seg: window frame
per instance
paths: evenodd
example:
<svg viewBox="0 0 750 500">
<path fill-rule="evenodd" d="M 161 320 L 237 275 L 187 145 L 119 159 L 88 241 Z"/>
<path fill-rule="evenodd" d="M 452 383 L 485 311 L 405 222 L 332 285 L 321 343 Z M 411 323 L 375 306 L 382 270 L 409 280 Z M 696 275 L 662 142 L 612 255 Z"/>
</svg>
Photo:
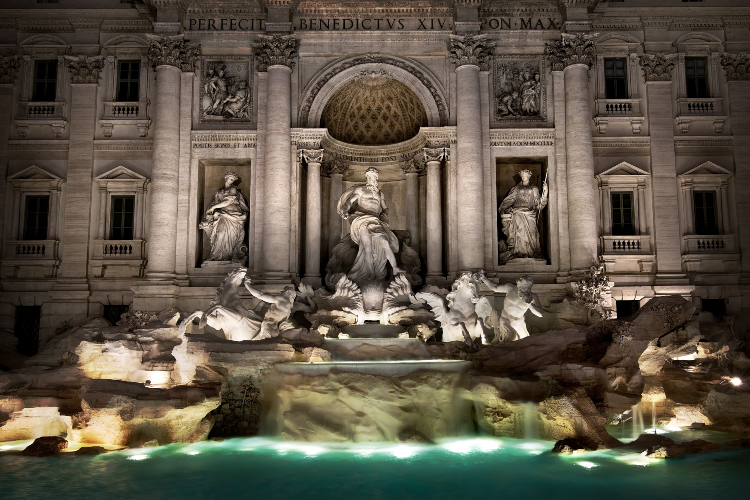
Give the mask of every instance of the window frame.
<svg viewBox="0 0 750 500">
<path fill-rule="evenodd" d="M 31 102 L 55 102 L 58 96 L 58 80 L 60 76 L 58 71 L 59 61 L 51 59 L 35 59 L 33 66 Z M 45 64 L 48 72 L 50 67 L 54 68 L 54 78 L 46 77 L 40 80 L 39 73 L 40 64 Z M 41 80 L 45 83 L 45 91 L 44 95 L 38 95 L 37 88 Z M 49 93 L 51 87 L 51 95 Z"/>
<path fill-rule="evenodd" d="M 636 221 L 637 213 L 635 205 L 636 201 L 635 193 L 631 190 L 622 190 L 618 189 L 609 191 L 610 197 L 610 209 L 611 213 L 610 217 L 611 225 L 611 234 L 614 236 L 637 236 L 637 225 Z M 623 200 L 626 195 L 630 201 L 629 213 L 630 211 L 630 222 L 629 226 L 631 232 L 618 232 L 614 229 L 618 226 L 625 226 L 624 222 L 620 223 L 616 223 L 615 218 L 616 210 L 620 210 L 621 219 L 624 219 L 625 208 L 621 206 L 616 209 L 614 202 L 615 197 L 619 197 L 621 201 Z"/>
<path fill-rule="evenodd" d="M 685 90 L 687 99 L 707 99 L 712 97 L 712 90 L 709 75 L 709 58 L 705 56 L 685 56 Z M 696 72 L 698 68 L 694 65 L 698 61 L 703 61 L 703 75 L 688 75 L 691 71 Z M 697 83 L 702 82 L 702 87 Z M 691 86 L 691 81 L 695 84 Z M 696 94 L 691 96 L 691 93 Z"/>
<path fill-rule="evenodd" d="M 720 218 L 720 196 L 716 189 L 701 189 L 692 191 L 693 197 L 693 222 L 694 234 L 704 236 L 715 235 L 719 235 L 723 234 L 723 230 Z M 707 215 L 706 195 L 711 195 L 713 206 L 713 221 L 709 223 Z M 700 211 L 706 219 L 702 224 L 705 228 L 699 227 L 699 217 Z M 696 203 L 699 198 L 703 198 L 703 208 L 701 211 Z M 706 231 L 712 227 L 716 230 L 712 232 Z"/>
<path fill-rule="evenodd" d="M 109 208 L 110 216 L 108 236 L 108 240 L 131 241 L 135 239 L 135 216 L 136 194 L 122 194 L 118 193 L 109 195 Z M 125 207 L 119 212 L 123 218 L 116 228 L 115 223 L 117 215 L 116 204 L 118 200 L 126 201 L 127 200 L 132 201 L 132 206 L 129 212 L 125 211 Z M 130 214 L 130 228 L 126 227 L 125 220 L 128 213 Z M 121 231 L 120 237 L 115 237 L 115 230 Z M 130 236 L 128 239 L 126 232 L 129 228 Z"/>
<path fill-rule="evenodd" d="M 143 64 L 140 59 L 129 59 L 123 58 L 121 59 L 117 59 L 115 67 L 116 68 L 114 97 L 116 102 L 140 102 L 141 90 L 141 80 L 143 76 L 141 73 L 141 68 Z M 123 80 L 122 75 L 122 66 L 126 64 L 130 65 L 134 64 L 138 64 L 137 74 L 137 78 L 132 78 L 132 69 L 128 69 L 129 76 Z M 126 83 L 128 89 L 126 98 L 124 100 L 121 91 L 121 86 L 123 82 Z M 135 86 L 135 98 L 129 98 L 133 83 Z"/>
<path fill-rule="evenodd" d="M 629 76 L 627 57 L 604 56 L 603 60 L 604 82 L 605 91 L 604 89 L 605 99 L 629 99 L 630 95 L 628 82 Z M 616 66 L 616 62 L 622 62 L 622 67 L 623 75 L 620 76 L 616 75 L 611 76 L 607 75 L 608 70 L 607 66 L 609 62 L 613 63 L 612 71 L 616 73 L 618 69 Z M 614 95 L 610 96 L 609 93 L 610 88 L 609 83 L 610 81 L 615 83 L 614 88 Z M 620 89 L 616 82 L 621 82 L 622 89 Z M 618 92 L 618 90 L 622 90 L 622 92 Z"/>
<path fill-rule="evenodd" d="M 19 240 L 24 241 L 47 241 L 50 231 L 50 206 L 51 198 L 50 194 L 24 193 L 23 198 L 23 205 L 21 227 Z M 46 199 L 47 206 L 46 213 L 46 219 L 44 229 L 44 237 L 42 238 L 37 237 L 31 238 L 27 235 L 29 219 L 29 202 L 34 199 L 39 200 Z M 34 229 L 34 236 L 39 236 L 39 210 L 37 210 L 36 215 L 37 220 Z"/>
</svg>

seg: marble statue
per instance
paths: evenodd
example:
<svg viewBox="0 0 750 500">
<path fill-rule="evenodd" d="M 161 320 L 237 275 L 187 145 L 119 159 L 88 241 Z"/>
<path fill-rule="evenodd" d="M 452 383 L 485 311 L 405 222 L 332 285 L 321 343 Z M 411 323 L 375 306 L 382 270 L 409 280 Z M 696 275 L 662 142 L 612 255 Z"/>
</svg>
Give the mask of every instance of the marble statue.
<svg viewBox="0 0 750 500">
<path fill-rule="evenodd" d="M 209 96 L 211 102 L 210 106 L 205 109 L 204 114 L 209 115 L 223 115 L 223 100 L 228 96 L 229 79 L 225 74 L 225 70 L 223 67 L 216 72 L 214 69 L 209 69 L 204 86 L 205 94 Z"/>
<path fill-rule="evenodd" d="M 397 237 L 389 227 L 387 221 L 387 207 L 383 193 L 378 189 L 378 170 L 372 167 L 366 170 L 366 184 L 355 185 L 342 194 L 338 202 L 337 209 L 339 215 L 345 219 L 352 218 L 350 233 L 351 239 L 359 248 L 353 267 L 348 271 L 348 278 L 354 281 L 361 280 L 382 280 L 386 278 L 387 272 L 386 264 L 390 263 L 394 276 L 404 272 L 397 264 L 395 255 L 399 249 L 399 242 Z"/>
<path fill-rule="evenodd" d="M 497 315 L 486 297 L 480 297 L 478 292 L 480 284 L 476 275 L 469 272 L 464 272 L 454 282 L 450 291 L 445 298 L 434 292 L 420 292 L 415 295 L 416 299 L 427 303 L 431 308 L 442 328 L 443 334 L 442 340 L 446 342 L 467 340 L 464 331 L 466 331 L 471 340 L 481 339 L 482 343 L 488 344 L 489 340 L 487 334 L 490 329 L 490 324 L 494 323 Z"/>
<path fill-rule="evenodd" d="M 228 261 L 243 264 L 247 253 L 247 247 L 244 243 L 245 235 L 245 224 L 249 211 L 246 201 L 240 191 L 234 184 L 238 179 L 237 173 L 227 172 L 224 177 L 225 181 L 225 186 L 217 190 L 204 218 L 198 227 L 209 234 L 211 249 L 208 261 Z"/>
<path fill-rule="evenodd" d="M 249 98 L 250 94 L 247 86 L 247 82 L 241 81 L 238 85 L 238 89 L 234 94 L 230 95 L 222 101 L 223 111 L 223 116 L 227 118 L 248 118 L 248 111 L 250 100 Z"/>
<path fill-rule="evenodd" d="M 500 285 L 486 278 L 483 273 L 479 273 L 477 277 L 494 292 L 506 294 L 502 311 L 500 317 L 500 331 L 496 333 L 496 339 L 492 343 L 522 339 L 529 336 L 524 317 L 527 310 L 536 316 L 542 317 L 542 308 L 538 296 L 530 291 L 534 280 L 528 275 L 517 278 L 516 284 L 508 283 Z"/>
<path fill-rule="evenodd" d="M 502 230 L 506 237 L 507 250 L 501 252 L 500 259 L 503 264 L 510 260 L 517 258 L 543 259 L 542 255 L 538 225 L 539 214 L 548 203 L 548 186 L 545 178 L 541 195 L 537 186 L 529 184 L 532 172 L 524 168 L 519 174 L 522 181 L 511 189 L 499 206 L 498 210 L 501 216 Z"/>
<path fill-rule="evenodd" d="M 293 311 L 294 304 L 297 294 L 293 286 L 289 286 L 285 287 L 280 294 L 271 294 L 265 293 L 251 286 L 249 279 L 245 279 L 245 287 L 253 296 L 270 305 L 266 311 L 260 327 L 259 334 L 252 340 L 260 340 L 278 336 L 281 331 L 292 329 L 293 325 L 290 323 L 289 319 Z"/>
<path fill-rule="evenodd" d="M 499 63 L 496 68 L 496 119 L 518 119 L 524 117 L 538 117 L 542 115 L 541 102 L 542 93 L 541 76 L 538 66 L 530 63 L 520 64 L 520 63 Z"/>
<path fill-rule="evenodd" d="M 242 303 L 239 296 L 239 289 L 247 273 L 247 269 L 242 267 L 231 271 L 217 290 L 216 296 L 205 312 L 198 310 L 189 315 L 179 326 L 179 334 L 184 334 L 189 324 L 196 318 L 200 318 L 199 327 L 202 328 L 207 325 L 214 329 L 223 331 L 226 338 L 233 341 L 251 340 L 255 339 L 261 329 L 262 318 L 254 312 L 247 309 Z"/>
</svg>

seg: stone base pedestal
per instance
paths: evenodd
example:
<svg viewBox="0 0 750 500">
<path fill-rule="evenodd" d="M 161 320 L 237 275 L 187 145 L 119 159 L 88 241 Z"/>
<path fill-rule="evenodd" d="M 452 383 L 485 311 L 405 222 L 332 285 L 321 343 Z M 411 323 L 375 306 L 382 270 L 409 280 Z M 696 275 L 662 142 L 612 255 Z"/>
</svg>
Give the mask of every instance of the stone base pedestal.
<svg viewBox="0 0 750 500">
<path fill-rule="evenodd" d="M 171 283 L 162 284 L 157 282 L 152 283 L 142 282 L 130 288 L 134 294 L 131 310 L 141 310 L 145 311 L 158 312 L 171 307 L 177 307 L 180 294 L 180 287 Z"/>
</svg>

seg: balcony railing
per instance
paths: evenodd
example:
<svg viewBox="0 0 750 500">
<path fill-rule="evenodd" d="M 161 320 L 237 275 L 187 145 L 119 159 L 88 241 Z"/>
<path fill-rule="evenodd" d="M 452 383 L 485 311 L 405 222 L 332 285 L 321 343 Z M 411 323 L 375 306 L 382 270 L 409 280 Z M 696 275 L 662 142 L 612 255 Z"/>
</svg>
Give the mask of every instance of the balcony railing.
<svg viewBox="0 0 750 500">
<path fill-rule="evenodd" d="M 640 104 L 642 100 L 638 99 L 596 99 L 597 112 L 597 116 L 641 116 Z"/>
<path fill-rule="evenodd" d="M 93 259 L 110 260 L 125 260 L 129 259 L 138 260 L 143 259 L 145 240 L 95 240 L 94 254 Z"/>
<path fill-rule="evenodd" d="M 15 241 L 7 241 L 3 253 L 3 258 L 10 260 L 29 260 L 56 259 L 58 240 L 17 240 Z"/>
<path fill-rule="evenodd" d="M 650 253 L 650 239 L 649 235 L 635 235 L 621 236 L 605 235 L 601 237 L 602 249 L 605 254 L 646 254 Z"/>
<path fill-rule="evenodd" d="M 137 126 L 140 137 L 146 137 L 151 122 L 147 115 L 147 111 L 148 101 L 128 102 L 112 102 L 104 101 L 104 112 L 100 123 L 105 137 L 111 137 L 115 125 L 133 125 Z"/>
<path fill-rule="evenodd" d="M 32 120 L 37 119 L 48 120 L 46 119 L 59 120 L 64 119 L 65 106 L 65 102 L 59 101 L 61 102 L 19 102 L 20 107 L 19 118 Z"/>
<path fill-rule="evenodd" d="M 734 234 L 726 235 L 687 235 L 683 237 L 688 254 L 699 253 L 707 254 L 714 253 L 731 253 L 736 251 Z"/>
</svg>

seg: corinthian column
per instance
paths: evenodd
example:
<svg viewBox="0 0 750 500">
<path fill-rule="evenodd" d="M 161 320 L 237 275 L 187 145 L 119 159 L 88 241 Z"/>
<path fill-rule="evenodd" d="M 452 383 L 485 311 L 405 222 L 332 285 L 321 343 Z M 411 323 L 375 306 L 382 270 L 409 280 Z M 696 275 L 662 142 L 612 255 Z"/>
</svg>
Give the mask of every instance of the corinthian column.
<svg viewBox="0 0 750 500">
<path fill-rule="evenodd" d="M 427 271 L 427 283 L 443 278 L 442 265 L 442 204 L 441 200 L 442 192 L 440 176 L 441 163 L 445 156 L 445 150 L 425 148 L 423 152 L 427 172 L 426 217 Z"/>
<path fill-rule="evenodd" d="M 490 54 L 492 45 L 487 43 L 485 35 L 468 35 L 464 36 L 452 36 L 448 46 L 452 62 L 456 65 L 457 103 L 457 193 L 460 198 L 457 202 L 458 254 L 458 265 L 460 271 L 484 268 L 484 240 L 485 236 L 484 219 L 484 207 L 482 140 L 479 72 L 480 66 L 485 64 Z"/>
<path fill-rule="evenodd" d="M 661 275 L 682 273 L 681 250 L 681 239 L 679 221 L 676 163 L 674 140 L 673 106 L 671 85 L 674 62 L 661 54 L 656 56 L 641 56 L 640 61 L 645 77 L 647 92 L 650 141 L 652 190 L 654 217 L 654 230 L 657 278 Z"/>
<path fill-rule="evenodd" d="M 153 150 L 152 157 L 150 224 L 148 239 L 148 260 L 146 275 L 147 280 L 171 281 L 175 278 L 178 205 L 180 137 L 180 95 L 182 71 L 194 71 L 195 65 L 200 54 L 200 45 L 190 43 L 181 37 L 161 38 L 150 41 L 149 59 L 156 72 L 156 85 Z"/>
<path fill-rule="evenodd" d="M 331 256 L 334 248 L 341 240 L 342 224 L 342 219 L 339 215 L 337 209 L 338 202 L 343 192 L 343 174 L 347 171 L 349 166 L 337 160 L 332 160 L 325 173 L 331 178 L 330 189 L 329 212 L 330 216 L 329 221 L 329 257 Z"/>
<path fill-rule="evenodd" d="M 321 202 L 321 168 L 324 150 L 303 150 L 302 155 L 307 164 L 307 186 L 305 238 L 305 271 L 304 282 L 312 286 L 320 286 L 321 282 L 320 274 L 321 222 L 322 207 Z"/>
<path fill-rule="evenodd" d="M 291 88 L 290 77 L 299 42 L 293 35 L 261 35 L 258 42 L 254 47 L 254 53 L 259 62 L 259 70 L 267 73 L 266 124 L 264 191 L 265 207 L 264 211 L 262 253 L 263 257 L 263 273 L 269 278 L 289 279 L 290 275 L 291 190 Z"/>
<path fill-rule="evenodd" d="M 728 92 L 729 112 L 734 140 L 733 144 L 735 167 L 735 175 L 736 191 L 739 195 L 736 199 L 736 214 L 750 214 L 750 187 L 750 56 L 746 53 L 737 55 L 727 54 L 722 57 L 721 64 L 725 70 L 728 83 Z M 742 216 L 737 218 L 738 239 L 740 247 L 741 257 L 742 283 L 746 285 L 750 284 L 750 217 Z M 746 295 L 743 300 L 743 308 L 750 307 L 750 298 Z M 730 232 L 731 228 L 726 228 L 724 232 Z"/>
<path fill-rule="evenodd" d="M 571 268 L 578 271 L 587 269 L 596 262 L 598 251 L 598 234 L 596 222 L 596 200 L 597 196 L 594 175 L 593 147 L 590 122 L 588 69 L 593 64 L 594 54 L 594 45 L 592 39 L 586 35 L 580 34 L 576 36 L 564 35 L 562 39 L 548 42 L 545 52 L 552 66 L 552 71 L 564 71 L 565 103 L 565 132 L 569 215 L 568 216 L 568 227 L 571 261 Z"/>
<path fill-rule="evenodd" d="M 7 60 L 0 56 L 0 193 L 6 194 L 6 185 L 8 161 L 8 140 L 10 137 L 11 115 L 17 71 L 20 67 L 20 62 L 18 58 L 14 57 Z M 0 203 L 0 248 L 4 247 L 5 230 L 4 225 L 6 220 L 5 203 Z M 17 236 L 17 231 L 10 237 L 14 240 Z M 15 210 L 11 215 L 14 219 L 15 224 Z"/>
<path fill-rule="evenodd" d="M 419 198 L 418 177 L 420 170 L 413 159 L 401 165 L 406 177 L 406 227 L 410 234 L 411 247 L 419 254 L 419 218 L 418 214 Z"/>
</svg>

